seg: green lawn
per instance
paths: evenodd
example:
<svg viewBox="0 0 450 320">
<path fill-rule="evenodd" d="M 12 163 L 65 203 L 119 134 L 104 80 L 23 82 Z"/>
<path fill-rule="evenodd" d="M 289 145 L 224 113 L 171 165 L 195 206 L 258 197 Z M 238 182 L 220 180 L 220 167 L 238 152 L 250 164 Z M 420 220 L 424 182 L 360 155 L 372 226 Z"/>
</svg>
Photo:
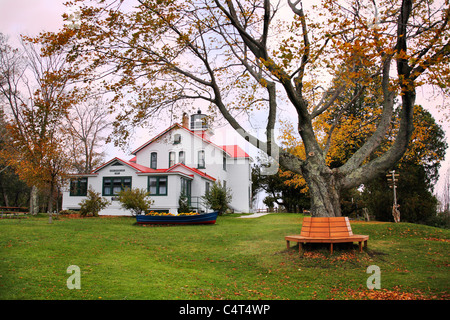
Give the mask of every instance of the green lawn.
<svg viewBox="0 0 450 320">
<path fill-rule="evenodd" d="M 235 216 L 220 216 L 215 225 L 179 226 L 161 226 L 153 227 L 136 225 L 134 218 L 91 218 L 77 219 L 61 218 L 49 224 L 46 216 L 23 219 L 0 219 L 0 299 L 231 299 L 433 299 L 449 299 L 449 260 L 450 231 L 416 224 L 370 223 L 358 222 L 352 223 L 353 233 L 370 235 L 368 250 L 361 254 L 357 252 L 357 247 L 336 246 L 334 254 L 330 256 L 327 247 L 308 246 L 303 257 L 299 257 L 296 246 L 287 251 L 284 239 L 285 235 L 299 233 L 303 216 L 296 214 L 272 214 L 254 219 L 240 219 Z M 368 290 L 365 283 L 370 275 L 365 271 L 369 265 L 377 265 L 381 271 L 381 290 Z M 70 275 L 66 271 L 70 265 L 77 265 L 81 271 L 81 289 L 69 290 L 66 284 Z"/>
</svg>

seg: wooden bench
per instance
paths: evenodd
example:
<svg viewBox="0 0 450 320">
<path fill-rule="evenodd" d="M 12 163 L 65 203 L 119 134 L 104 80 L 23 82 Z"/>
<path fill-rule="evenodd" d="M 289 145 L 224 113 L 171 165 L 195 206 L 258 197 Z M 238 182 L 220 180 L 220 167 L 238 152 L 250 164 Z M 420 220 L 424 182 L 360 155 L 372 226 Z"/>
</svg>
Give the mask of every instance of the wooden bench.
<svg viewBox="0 0 450 320">
<path fill-rule="evenodd" d="M 302 253 L 302 243 L 330 243 L 330 253 L 333 254 L 333 244 L 338 243 L 359 242 L 359 249 L 362 253 L 362 244 L 364 241 L 364 247 L 367 247 L 368 235 L 353 235 L 350 223 L 347 217 L 305 217 L 303 223 L 300 235 L 294 235 L 286 236 L 285 239 L 287 243 L 287 248 L 290 249 L 290 241 L 297 242 L 299 245 L 299 253 Z"/>
<path fill-rule="evenodd" d="M 5 215 L 10 217 L 12 216 L 16 217 L 18 215 L 24 215 L 28 214 L 28 208 L 26 207 L 10 207 L 2 206 L 4 207 L 0 207 L 0 216 L 2 219 L 4 214 Z"/>
</svg>

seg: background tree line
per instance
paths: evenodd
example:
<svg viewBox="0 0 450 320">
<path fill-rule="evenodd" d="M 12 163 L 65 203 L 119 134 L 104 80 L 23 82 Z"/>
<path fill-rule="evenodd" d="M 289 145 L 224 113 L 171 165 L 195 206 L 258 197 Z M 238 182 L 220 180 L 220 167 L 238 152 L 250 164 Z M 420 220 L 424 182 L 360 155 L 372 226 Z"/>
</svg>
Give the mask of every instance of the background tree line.
<svg viewBox="0 0 450 320">
<path fill-rule="evenodd" d="M 94 166 L 98 164 L 102 157 L 100 142 L 104 139 L 102 135 L 109 125 L 107 107 L 104 101 L 97 97 L 91 88 L 87 89 L 77 85 L 70 75 L 62 72 L 68 65 L 65 55 L 59 52 L 44 57 L 39 45 L 31 42 L 26 38 L 21 39 L 21 45 L 18 49 L 10 46 L 5 35 L 0 34 L 0 120 L 1 124 L 0 139 L 0 204 L 4 206 L 30 206 L 30 212 L 34 214 L 40 211 L 53 212 L 59 208 L 58 201 L 65 178 L 70 174 L 90 172 Z"/>
</svg>

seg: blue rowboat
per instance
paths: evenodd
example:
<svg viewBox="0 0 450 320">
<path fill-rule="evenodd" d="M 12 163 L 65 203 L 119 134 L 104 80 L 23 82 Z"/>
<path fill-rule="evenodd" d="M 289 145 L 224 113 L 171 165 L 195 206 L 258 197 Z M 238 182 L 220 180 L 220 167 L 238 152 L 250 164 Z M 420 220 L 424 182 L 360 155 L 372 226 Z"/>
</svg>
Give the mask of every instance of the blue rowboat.
<svg viewBox="0 0 450 320">
<path fill-rule="evenodd" d="M 214 212 L 208 213 L 195 215 L 185 216 L 181 215 L 175 216 L 161 216 L 141 215 L 137 215 L 136 218 L 138 224 L 215 224 L 218 215 L 218 211 Z"/>
</svg>

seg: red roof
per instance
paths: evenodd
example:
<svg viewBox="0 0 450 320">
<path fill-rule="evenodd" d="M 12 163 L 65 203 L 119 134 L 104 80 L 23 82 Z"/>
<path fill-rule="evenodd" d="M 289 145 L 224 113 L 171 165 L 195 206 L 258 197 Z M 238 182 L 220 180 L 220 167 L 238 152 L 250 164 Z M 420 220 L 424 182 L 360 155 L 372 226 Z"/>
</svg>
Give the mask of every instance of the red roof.
<svg viewBox="0 0 450 320">
<path fill-rule="evenodd" d="M 189 167 L 181 163 L 178 163 L 176 164 L 168 169 L 167 168 L 167 172 L 172 171 L 177 167 L 181 166 L 182 167 L 187 169 L 199 175 L 209 179 L 213 181 L 217 180 L 213 177 L 195 168 Z"/>
<path fill-rule="evenodd" d="M 229 154 L 230 154 L 231 157 L 236 158 L 249 158 L 249 155 L 241 148 L 237 145 L 225 145 L 220 147 L 222 148 L 222 149 Z"/>
<path fill-rule="evenodd" d="M 116 157 L 111 160 L 103 164 L 97 168 L 92 171 L 91 173 L 95 173 L 101 169 L 115 161 L 118 161 L 135 169 L 142 173 L 156 173 L 165 172 L 165 169 L 152 169 L 148 167 L 132 162 L 120 159 L 121 158 Z"/>
<path fill-rule="evenodd" d="M 183 164 L 179 163 L 167 169 L 154 169 L 128 161 L 123 160 L 117 157 L 107 162 L 99 167 L 95 169 L 91 172 L 93 174 L 115 161 L 118 161 L 135 169 L 140 173 L 166 173 L 171 172 L 175 173 L 180 171 L 175 171 L 174 169 L 180 166 L 187 169 L 194 173 L 213 181 L 217 180 L 213 177 L 195 168 L 189 167 Z"/>
</svg>

